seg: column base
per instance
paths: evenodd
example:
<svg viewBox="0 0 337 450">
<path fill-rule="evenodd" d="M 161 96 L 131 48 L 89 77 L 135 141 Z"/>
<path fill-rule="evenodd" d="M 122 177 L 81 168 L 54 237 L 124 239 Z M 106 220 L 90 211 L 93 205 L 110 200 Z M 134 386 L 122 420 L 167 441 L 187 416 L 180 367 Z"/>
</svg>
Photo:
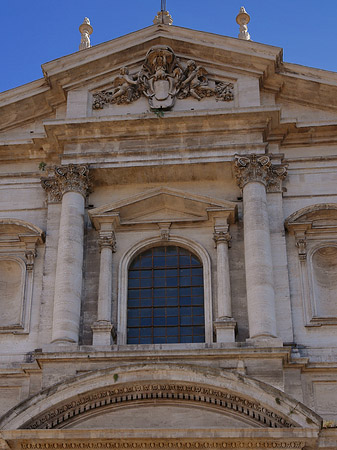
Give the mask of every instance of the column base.
<svg viewBox="0 0 337 450">
<path fill-rule="evenodd" d="M 249 344 L 255 347 L 283 347 L 283 341 L 280 339 L 276 337 L 270 336 L 257 336 L 259 337 L 250 338 L 246 339 L 247 344 Z"/>
<path fill-rule="evenodd" d="M 93 332 L 93 345 L 96 346 L 108 346 L 113 344 L 113 337 L 115 334 L 115 330 L 113 325 L 109 322 L 95 322 L 91 328 Z"/>
<path fill-rule="evenodd" d="M 214 322 L 214 328 L 216 332 L 216 342 L 219 343 L 228 343 L 235 342 L 235 336 L 237 329 L 237 325 L 236 321 L 232 318 L 227 318 L 223 319 L 219 319 Z"/>
</svg>

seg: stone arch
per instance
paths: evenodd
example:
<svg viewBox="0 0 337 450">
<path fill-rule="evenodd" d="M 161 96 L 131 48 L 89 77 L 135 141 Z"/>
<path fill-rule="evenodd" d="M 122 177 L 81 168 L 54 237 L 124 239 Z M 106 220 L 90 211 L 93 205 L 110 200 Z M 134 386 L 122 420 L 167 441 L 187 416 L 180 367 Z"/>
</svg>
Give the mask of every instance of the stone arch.
<svg viewBox="0 0 337 450">
<path fill-rule="evenodd" d="M 102 419 L 107 412 L 116 411 L 125 405 L 131 409 L 146 405 L 154 408 L 163 405 L 202 407 L 205 414 L 216 411 L 225 418 L 230 417 L 247 427 L 297 428 L 295 427 L 320 428 L 321 418 L 304 406 L 273 387 L 241 375 L 220 370 L 193 366 L 181 366 L 161 363 L 148 365 L 122 366 L 117 368 L 99 371 L 77 377 L 55 385 L 24 401 L 4 416 L 0 422 L 0 429 L 38 429 L 69 428 L 93 415 L 102 414 Z M 130 427 L 132 427 L 132 410 L 129 416 Z"/>
<path fill-rule="evenodd" d="M 129 266 L 132 260 L 140 253 L 152 247 L 156 246 L 165 245 L 159 237 L 153 237 L 139 242 L 125 253 L 122 257 L 119 264 L 119 270 L 118 283 L 119 287 L 118 296 L 118 344 L 126 344 L 127 300 L 127 275 Z M 205 343 L 212 343 L 212 304 L 211 261 L 208 253 L 204 247 L 198 243 L 177 235 L 171 235 L 167 245 L 176 245 L 185 248 L 195 254 L 201 260 L 203 267 L 204 291 L 205 332 Z"/>
</svg>

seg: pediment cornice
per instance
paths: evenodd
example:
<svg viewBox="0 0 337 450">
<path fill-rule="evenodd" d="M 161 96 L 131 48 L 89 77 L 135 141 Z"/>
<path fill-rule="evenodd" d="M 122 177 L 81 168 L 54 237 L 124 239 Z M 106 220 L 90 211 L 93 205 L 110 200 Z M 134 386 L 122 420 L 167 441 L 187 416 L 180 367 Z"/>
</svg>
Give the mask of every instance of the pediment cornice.
<svg viewBox="0 0 337 450">
<path fill-rule="evenodd" d="M 237 207 L 235 203 L 227 201 L 217 200 L 206 197 L 188 193 L 169 188 L 155 188 L 139 194 L 89 211 L 89 215 L 96 229 L 100 230 L 103 225 L 108 223 L 113 225 L 115 229 L 125 226 L 148 224 L 206 222 L 212 220 L 214 216 L 224 216 L 230 224 L 236 220 Z"/>
</svg>

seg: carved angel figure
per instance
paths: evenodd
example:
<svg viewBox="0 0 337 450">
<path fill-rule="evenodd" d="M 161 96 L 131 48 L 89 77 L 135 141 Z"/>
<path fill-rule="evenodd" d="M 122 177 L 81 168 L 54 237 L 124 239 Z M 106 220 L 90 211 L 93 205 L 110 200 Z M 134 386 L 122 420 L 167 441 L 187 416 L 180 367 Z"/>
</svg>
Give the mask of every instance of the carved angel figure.
<svg viewBox="0 0 337 450">
<path fill-rule="evenodd" d="M 139 88 L 139 81 L 136 76 L 129 75 L 129 71 L 127 67 L 122 67 L 120 70 L 120 75 L 116 77 L 113 81 L 113 89 L 99 92 L 93 95 L 93 109 L 103 109 L 104 104 L 111 103 L 115 103 L 120 104 L 129 103 L 136 100 L 141 97 L 141 92 Z"/>
<path fill-rule="evenodd" d="M 214 95 L 214 90 L 208 85 L 207 72 L 205 68 L 196 65 L 195 61 L 191 60 L 187 61 L 187 66 L 184 73 L 184 80 L 181 82 L 180 87 L 181 91 L 178 98 L 184 98 L 190 95 L 198 100 L 200 100 L 205 97 Z"/>
<path fill-rule="evenodd" d="M 122 67 L 120 70 L 120 76 L 116 77 L 114 81 L 114 89 L 112 93 L 111 101 L 114 102 L 115 99 L 125 96 L 126 98 L 122 100 L 129 104 L 133 99 L 136 89 L 138 85 L 138 81 L 134 80 L 129 74 L 129 71 L 127 67 Z"/>
</svg>

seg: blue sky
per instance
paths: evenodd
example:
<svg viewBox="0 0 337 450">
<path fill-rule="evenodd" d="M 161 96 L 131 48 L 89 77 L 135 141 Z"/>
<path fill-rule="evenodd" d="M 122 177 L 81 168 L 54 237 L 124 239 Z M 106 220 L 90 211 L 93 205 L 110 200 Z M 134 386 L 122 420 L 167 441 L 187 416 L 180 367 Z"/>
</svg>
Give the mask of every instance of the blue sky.
<svg viewBox="0 0 337 450">
<path fill-rule="evenodd" d="M 2 62 L 0 74 L 0 92 L 29 82 L 42 77 L 41 64 L 77 51 L 80 40 L 79 26 L 85 16 L 89 17 L 94 30 L 91 40 L 93 46 L 150 25 L 156 13 L 160 8 L 160 0 L 0 0 Z M 251 16 L 249 31 L 253 41 L 277 46 L 284 48 L 284 60 L 295 63 L 337 72 L 337 53 L 336 34 L 337 0 L 244 0 L 167 0 L 167 8 L 174 18 L 174 25 L 220 34 L 237 38 L 238 28 L 235 19 L 240 7 L 244 5 Z"/>
</svg>

